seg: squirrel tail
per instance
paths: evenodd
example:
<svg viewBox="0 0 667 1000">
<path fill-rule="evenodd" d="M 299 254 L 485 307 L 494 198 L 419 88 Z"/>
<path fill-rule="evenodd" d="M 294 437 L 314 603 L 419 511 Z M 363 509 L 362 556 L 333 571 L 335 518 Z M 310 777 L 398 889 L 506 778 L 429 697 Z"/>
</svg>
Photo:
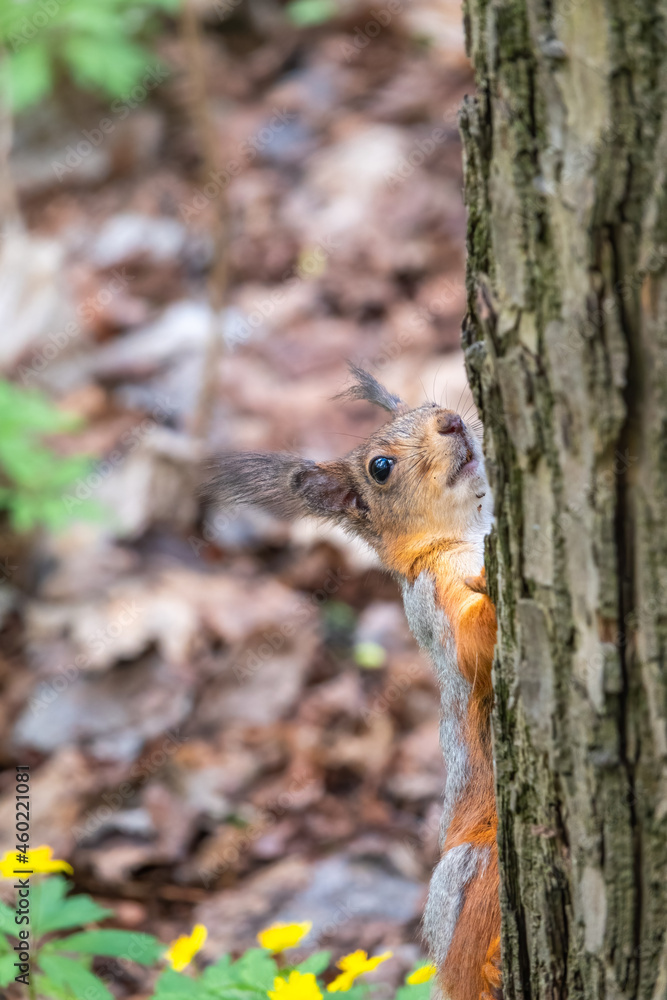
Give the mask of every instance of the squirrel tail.
<svg viewBox="0 0 667 1000">
<path fill-rule="evenodd" d="M 443 996 L 453 1000 L 502 1000 L 503 996 L 500 957 L 500 923 L 499 884 L 496 847 L 494 843 L 488 863 L 466 886 L 464 900 L 448 952 L 439 973 L 439 981 Z"/>
</svg>

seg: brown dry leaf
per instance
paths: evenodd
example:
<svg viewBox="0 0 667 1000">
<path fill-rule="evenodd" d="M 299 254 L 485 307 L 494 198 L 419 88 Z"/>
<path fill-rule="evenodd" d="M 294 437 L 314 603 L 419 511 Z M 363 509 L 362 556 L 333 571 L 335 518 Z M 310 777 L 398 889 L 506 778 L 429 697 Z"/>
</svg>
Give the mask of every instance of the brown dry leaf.
<svg viewBox="0 0 667 1000">
<path fill-rule="evenodd" d="M 164 585 L 195 608 L 204 626 L 229 644 L 241 643 L 252 636 L 269 643 L 270 649 L 261 651 L 259 658 L 270 655 L 271 648 L 281 649 L 294 634 L 312 630 L 317 620 L 317 606 L 271 577 L 254 577 L 246 580 L 230 574 L 204 574 L 178 570 L 164 574 Z M 263 631 L 272 629 L 278 632 L 263 635 Z"/>
<path fill-rule="evenodd" d="M 8 371 L 24 360 L 23 385 L 33 386 L 39 382 L 39 373 L 47 366 L 50 359 L 62 350 L 57 341 L 50 340 L 48 335 L 57 332 L 66 343 L 70 339 L 61 332 L 72 320 L 73 308 L 63 282 L 64 248 L 60 241 L 43 239 L 19 228 L 5 231 L 0 242 L 0 314 L 3 319 L 3 335 L 0 341 L 0 370 Z"/>
<path fill-rule="evenodd" d="M 228 951 L 238 952 L 256 944 L 255 935 L 264 927 L 273 922 L 274 916 L 284 902 L 300 890 L 304 890 L 311 881 L 311 865 L 302 858 L 288 857 L 249 877 L 242 887 L 222 890 L 197 908 L 194 917 L 210 929 L 204 953 L 212 958 Z"/>
<path fill-rule="evenodd" d="M 31 770 L 31 843 L 35 845 L 47 844 L 53 848 L 55 857 L 71 857 L 75 844 L 74 829 L 79 819 L 86 797 L 95 789 L 97 782 L 87 760 L 81 752 L 71 747 L 64 747 L 55 751 L 42 766 Z M 0 799 L 0 841 L 7 845 L 14 842 L 16 815 L 15 795 L 13 791 Z"/>
<path fill-rule="evenodd" d="M 439 747 L 438 722 L 434 719 L 406 735 L 401 741 L 385 784 L 391 795 L 396 799 L 409 802 L 432 799 L 441 796 L 444 787 L 445 771 Z"/>
<path fill-rule="evenodd" d="M 16 722 L 13 733 L 13 743 L 18 753 L 30 747 L 46 753 L 75 743 L 85 745 L 97 759 L 112 761 L 133 761 L 147 741 L 179 726 L 190 712 L 192 705 L 191 687 L 183 673 L 150 654 L 138 662 L 103 673 L 85 674 L 75 668 L 70 672 L 64 672 L 39 688 Z"/>
<path fill-rule="evenodd" d="M 393 740 L 394 732 L 392 721 L 387 715 L 378 713 L 367 719 L 367 731 L 359 735 L 341 732 L 321 750 L 321 759 L 325 767 L 337 769 L 348 768 L 357 774 L 372 779 L 380 775 L 388 761 Z"/>
<path fill-rule="evenodd" d="M 305 630 L 292 639 L 286 639 L 278 632 L 261 634 L 258 643 L 244 649 L 228 664 L 228 669 L 208 688 L 206 699 L 199 709 L 200 723 L 208 728 L 242 724 L 267 725 L 283 717 L 297 702 L 317 644 L 317 636 Z M 280 641 L 282 646 L 276 650 L 270 641 L 272 634 L 275 642 Z"/>
<path fill-rule="evenodd" d="M 63 635 L 67 635 L 70 645 L 69 663 L 82 673 L 107 670 L 120 660 L 135 660 L 154 645 L 168 663 L 184 663 L 195 644 L 200 622 L 194 607 L 165 582 L 130 577 L 104 591 L 95 602 L 75 603 L 34 602 L 28 610 L 27 623 L 28 636 L 35 655 L 40 656 L 37 647 L 48 645 Z"/>
</svg>

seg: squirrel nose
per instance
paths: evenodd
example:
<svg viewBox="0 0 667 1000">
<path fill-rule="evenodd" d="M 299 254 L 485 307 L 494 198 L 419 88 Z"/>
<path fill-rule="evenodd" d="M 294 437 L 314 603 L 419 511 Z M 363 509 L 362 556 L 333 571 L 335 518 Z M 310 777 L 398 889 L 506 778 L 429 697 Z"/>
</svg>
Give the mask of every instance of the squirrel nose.
<svg viewBox="0 0 667 1000">
<path fill-rule="evenodd" d="M 455 433 L 461 434 L 463 431 L 463 422 L 458 414 L 447 410 L 438 417 L 437 425 L 438 433 L 445 435 Z"/>
</svg>

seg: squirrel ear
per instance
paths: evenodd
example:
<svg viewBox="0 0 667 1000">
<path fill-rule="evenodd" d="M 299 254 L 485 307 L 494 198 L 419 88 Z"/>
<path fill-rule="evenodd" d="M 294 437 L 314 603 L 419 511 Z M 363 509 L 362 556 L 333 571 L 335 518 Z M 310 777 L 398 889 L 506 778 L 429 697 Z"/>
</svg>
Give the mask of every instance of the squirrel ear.
<svg viewBox="0 0 667 1000">
<path fill-rule="evenodd" d="M 317 516 L 338 518 L 365 514 L 368 509 L 362 498 L 350 473 L 349 465 L 342 461 L 334 461 L 320 464 L 308 463 L 307 467 L 297 472 L 294 477 L 295 488 L 303 498 L 308 512 Z"/>
<path fill-rule="evenodd" d="M 290 520 L 308 513 L 304 499 L 296 487 L 296 478 L 316 465 L 299 457 L 286 454 L 249 452 L 245 453 L 235 453 L 219 456 L 212 466 L 216 473 L 199 491 L 204 502 L 224 507 L 243 505 L 253 505 L 258 506 L 283 519 Z"/>
<path fill-rule="evenodd" d="M 199 490 L 203 501 L 219 506 L 256 505 L 283 519 L 291 520 L 308 514 L 337 519 L 348 515 L 361 514 L 367 510 L 351 477 L 349 468 L 343 460 L 319 464 L 295 456 L 277 453 L 238 453 L 220 456 L 213 465 L 216 474 Z"/>
</svg>

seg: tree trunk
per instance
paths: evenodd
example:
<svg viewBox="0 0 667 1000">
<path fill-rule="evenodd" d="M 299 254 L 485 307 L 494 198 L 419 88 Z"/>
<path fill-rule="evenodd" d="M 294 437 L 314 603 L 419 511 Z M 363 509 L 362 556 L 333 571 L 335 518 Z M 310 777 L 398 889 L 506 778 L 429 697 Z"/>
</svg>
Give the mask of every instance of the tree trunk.
<svg viewBox="0 0 667 1000">
<path fill-rule="evenodd" d="M 500 622 L 495 664 L 494 730 L 501 866 L 505 1000 L 587 998 L 665 1000 L 667 992 L 667 472 L 667 220 L 665 181 L 667 169 L 667 0 L 468 0 L 465 16 L 468 48 L 477 74 L 478 95 L 462 111 L 468 212 L 468 311 L 464 334 L 468 371 L 485 427 L 485 445 L 498 522 L 487 548 L 487 571 Z"/>
</svg>

